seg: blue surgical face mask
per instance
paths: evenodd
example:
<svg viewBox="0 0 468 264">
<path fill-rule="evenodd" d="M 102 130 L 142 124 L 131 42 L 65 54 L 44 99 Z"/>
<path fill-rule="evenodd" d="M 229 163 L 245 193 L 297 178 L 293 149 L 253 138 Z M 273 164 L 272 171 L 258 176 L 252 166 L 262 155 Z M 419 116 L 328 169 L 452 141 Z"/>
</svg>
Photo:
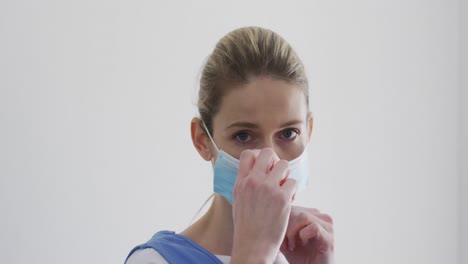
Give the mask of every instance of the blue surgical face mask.
<svg viewBox="0 0 468 264">
<path fill-rule="evenodd" d="M 214 192 L 221 194 L 225 198 L 232 204 L 233 202 L 233 191 L 238 172 L 239 164 L 239 160 L 225 152 L 219 149 L 210 134 L 203 120 L 202 123 L 211 141 L 215 147 L 218 153 L 214 167 Z M 289 161 L 289 178 L 295 179 L 297 183 L 297 193 L 308 187 L 309 177 L 307 159 L 307 146 L 301 155 L 293 160 Z"/>
</svg>

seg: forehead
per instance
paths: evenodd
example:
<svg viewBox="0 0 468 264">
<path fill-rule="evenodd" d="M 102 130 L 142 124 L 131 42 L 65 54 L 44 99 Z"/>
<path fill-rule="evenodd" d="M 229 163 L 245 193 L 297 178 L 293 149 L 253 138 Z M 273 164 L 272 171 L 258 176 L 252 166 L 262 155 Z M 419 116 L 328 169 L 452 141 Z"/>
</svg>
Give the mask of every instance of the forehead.
<svg viewBox="0 0 468 264">
<path fill-rule="evenodd" d="M 302 88 L 285 81 L 266 77 L 262 78 L 257 78 L 253 80 L 246 85 L 232 88 L 223 96 L 218 114 L 215 117 L 214 122 L 220 125 L 229 125 L 229 123 L 240 121 L 246 121 L 258 124 L 259 126 L 266 125 L 275 125 L 276 123 L 285 122 L 295 119 L 305 119 L 307 112 L 306 99 Z"/>
</svg>

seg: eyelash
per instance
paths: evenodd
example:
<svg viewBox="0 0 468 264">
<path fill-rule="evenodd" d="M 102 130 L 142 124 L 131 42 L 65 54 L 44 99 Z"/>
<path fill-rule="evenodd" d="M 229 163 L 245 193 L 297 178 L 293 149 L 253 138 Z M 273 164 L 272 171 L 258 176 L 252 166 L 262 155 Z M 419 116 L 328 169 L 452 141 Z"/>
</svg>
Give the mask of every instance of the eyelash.
<svg viewBox="0 0 468 264">
<path fill-rule="evenodd" d="M 286 141 L 292 141 L 297 138 L 298 135 L 300 135 L 300 130 L 293 128 L 287 128 L 279 132 L 281 138 Z M 242 144 L 248 144 L 250 141 L 252 137 L 251 133 L 250 133 L 247 131 L 237 131 L 233 136 L 233 140 L 237 141 L 237 143 Z M 285 131 L 292 131 L 296 134 L 291 138 L 283 138 L 282 136 Z M 247 134 L 247 135 L 249 138 L 249 140 L 245 141 L 240 140 L 239 141 L 238 136 L 242 134 Z"/>
<path fill-rule="evenodd" d="M 292 131 L 296 134 L 291 138 L 285 138 L 285 140 L 290 141 L 294 140 L 294 138 L 295 140 L 297 136 L 300 135 L 300 131 L 298 129 L 292 128 L 289 128 L 282 130 L 280 133 L 282 136 L 284 132 L 288 131 Z"/>
<path fill-rule="evenodd" d="M 242 134 L 247 134 L 249 138 L 250 137 L 251 138 L 252 137 L 248 131 L 238 131 L 240 132 L 236 132 L 233 136 L 233 139 L 239 143 L 242 144 L 246 144 L 249 142 L 247 141 L 242 141 L 238 139 L 238 136 Z"/>
</svg>

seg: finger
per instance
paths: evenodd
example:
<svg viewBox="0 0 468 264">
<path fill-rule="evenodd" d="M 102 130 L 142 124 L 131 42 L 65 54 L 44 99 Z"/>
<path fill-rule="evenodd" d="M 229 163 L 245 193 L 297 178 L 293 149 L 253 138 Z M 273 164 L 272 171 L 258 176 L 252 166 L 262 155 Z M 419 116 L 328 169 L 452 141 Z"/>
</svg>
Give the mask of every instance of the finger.
<svg viewBox="0 0 468 264">
<path fill-rule="evenodd" d="M 319 224 L 317 223 L 312 223 L 299 231 L 299 237 L 301 241 L 303 246 L 305 246 L 311 239 L 316 240 L 319 246 L 319 250 L 323 253 L 325 253 L 328 249 L 333 247 L 333 239 L 332 235 Z"/>
<path fill-rule="evenodd" d="M 291 178 L 287 178 L 281 188 L 285 193 L 286 194 L 289 201 L 292 201 L 297 189 L 297 182 L 296 180 Z"/>
<path fill-rule="evenodd" d="M 323 233 L 323 240 L 330 244 L 333 248 L 333 224 L 327 222 L 328 218 L 332 218 L 329 215 L 323 214 L 317 209 L 313 208 L 308 208 L 293 206 L 292 211 L 288 224 L 286 236 L 288 239 L 290 249 L 296 247 L 297 243 L 306 243 L 310 239 L 311 239 L 318 234 L 313 232 L 315 227 L 317 232 L 322 231 L 319 236 Z M 302 229 L 307 228 L 304 230 Z"/>
<path fill-rule="evenodd" d="M 310 223 L 310 222 L 307 217 L 304 213 L 301 213 L 297 215 L 293 217 L 292 218 L 293 215 L 290 216 L 286 233 L 286 236 L 288 240 L 288 246 L 290 250 L 294 250 L 294 249 L 296 245 L 296 237 L 298 237 L 298 235 L 299 231 Z"/>
<path fill-rule="evenodd" d="M 261 150 L 257 158 L 253 167 L 253 171 L 257 172 L 261 175 L 267 175 L 270 171 L 274 164 L 279 159 L 276 154 L 273 150 L 272 148 L 266 148 Z"/>
<path fill-rule="evenodd" d="M 320 213 L 310 214 L 310 220 L 319 224 L 328 232 L 334 233 L 333 232 L 333 227 L 332 223 L 328 222 L 329 218 L 330 220 L 331 218 L 329 215 Z"/>
<path fill-rule="evenodd" d="M 326 214 L 320 213 L 315 215 L 318 217 L 329 224 L 333 225 L 334 221 L 333 223 L 333 219 L 330 215 Z"/>
<path fill-rule="evenodd" d="M 320 224 L 316 223 L 317 222 L 313 222 L 308 225 L 300 230 L 299 233 L 299 237 L 303 244 L 303 245 L 307 243 L 309 239 L 316 238 L 314 239 L 319 239 L 320 237 Z"/>
<path fill-rule="evenodd" d="M 289 173 L 289 165 L 287 161 L 285 160 L 278 160 L 273 166 L 273 168 L 268 175 L 273 179 L 270 180 L 274 180 L 274 182 L 280 184 L 278 185 L 283 185 Z"/>
<path fill-rule="evenodd" d="M 299 211 L 305 211 L 309 212 L 313 214 L 317 214 L 321 212 L 316 208 L 310 208 L 298 206 L 294 206 L 296 210 L 297 209 Z"/>
<path fill-rule="evenodd" d="M 316 216 L 315 214 L 319 210 L 312 208 L 296 207 L 294 208 L 298 209 L 298 213 L 292 214 L 290 216 L 287 229 L 287 235 L 289 242 L 289 247 L 293 249 L 296 245 L 297 241 L 301 242 L 299 234 L 302 229 L 310 225 L 315 223 L 321 225 L 330 225 L 324 221 Z"/>
<path fill-rule="evenodd" d="M 247 176 L 254 165 L 256 160 L 257 155 L 256 154 L 254 150 L 246 150 L 242 152 L 241 151 L 240 157 L 238 175 L 238 177 L 245 177 Z"/>
<path fill-rule="evenodd" d="M 297 206 L 294 206 L 294 208 L 299 210 L 308 212 L 317 217 L 321 220 L 325 222 L 324 225 L 333 225 L 334 222 L 332 217 L 329 214 L 321 213 L 318 209 L 314 208 L 309 208 Z"/>
</svg>

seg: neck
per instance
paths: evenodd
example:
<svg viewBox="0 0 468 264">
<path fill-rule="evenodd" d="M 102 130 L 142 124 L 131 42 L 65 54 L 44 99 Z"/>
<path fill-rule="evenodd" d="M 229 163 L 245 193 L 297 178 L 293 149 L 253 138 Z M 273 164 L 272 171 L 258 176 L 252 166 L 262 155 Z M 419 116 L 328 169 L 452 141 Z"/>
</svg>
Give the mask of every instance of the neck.
<svg viewBox="0 0 468 264">
<path fill-rule="evenodd" d="M 234 229 L 232 211 L 232 207 L 229 202 L 218 194 L 215 194 L 213 202 L 206 214 L 204 215 L 197 221 L 186 229 L 181 234 L 191 239 L 204 248 L 216 255 L 231 255 L 233 240 Z"/>
</svg>

